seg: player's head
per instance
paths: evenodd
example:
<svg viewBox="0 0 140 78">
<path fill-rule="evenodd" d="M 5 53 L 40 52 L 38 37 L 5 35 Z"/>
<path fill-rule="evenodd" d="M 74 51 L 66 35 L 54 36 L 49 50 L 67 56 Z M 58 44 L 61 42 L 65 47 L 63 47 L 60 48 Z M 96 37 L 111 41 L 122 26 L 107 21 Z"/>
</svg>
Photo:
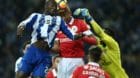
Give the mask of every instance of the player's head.
<svg viewBox="0 0 140 78">
<path fill-rule="evenodd" d="M 59 55 L 55 55 L 54 57 L 53 55 L 52 61 L 54 69 L 55 68 L 57 68 L 57 66 L 60 60 L 60 56 Z"/>
<path fill-rule="evenodd" d="M 88 51 L 88 61 L 99 62 L 101 57 L 102 51 L 102 49 L 98 46 L 91 46 Z"/>
<path fill-rule="evenodd" d="M 64 17 L 62 18 L 66 20 L 70 17 L 71 17 L 72 14 L 70 9 L 66 0 L 59 0 L 59 2 L 57 2 L 57 8 L 58 14 L 62 17 Z M 65 2 L 65 8 L 58 7 L 60 6 L 60 2 Z"/>
<path fill-rule="evenodd" d="M 45 14 L 54 15 L 58 14 L 57 13 L 57 5 L 55 1 L 56 0 L 45 0 Z"/>
<path fill-rule="evenodd" d="M 22 49 L 23 54 L 27 53 L 26 52 L 26 51 L 30 45 L 30 41 L 25 41 L 27 42 L 24 42 Z"/>
</svg>

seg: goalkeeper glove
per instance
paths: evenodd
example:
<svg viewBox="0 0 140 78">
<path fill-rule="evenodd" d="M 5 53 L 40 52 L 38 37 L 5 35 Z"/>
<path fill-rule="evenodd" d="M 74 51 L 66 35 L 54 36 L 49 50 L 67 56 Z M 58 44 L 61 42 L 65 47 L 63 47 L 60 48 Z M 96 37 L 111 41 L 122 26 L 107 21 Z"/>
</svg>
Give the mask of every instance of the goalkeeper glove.
<svg viewBox="0 0 140 78">
<path fill-rule="evenodd" d="M 75 16 L 79 17 L 77 16 L 85 18 L 86 21 L 91 22 L 89 21 L 93 20 L 92 16 L 90 15 L 88 9 L 84 8 L 79 8 L 75 10 L 73 14 L 75 15 L 73 16 Z"/>
</svg>

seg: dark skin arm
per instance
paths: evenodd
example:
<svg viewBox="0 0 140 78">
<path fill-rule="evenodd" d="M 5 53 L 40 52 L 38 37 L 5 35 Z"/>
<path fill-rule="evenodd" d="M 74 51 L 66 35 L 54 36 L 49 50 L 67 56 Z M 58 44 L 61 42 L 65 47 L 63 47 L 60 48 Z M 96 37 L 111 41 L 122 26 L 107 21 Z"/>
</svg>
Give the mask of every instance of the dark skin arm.
<svg viewBox="0 0 140 78">
<path fill-rule="evenodd" d="M 23 34 L 25 30 L 25 28 L 23 24 L 19 24 L 17 28 L 17 36 L 18 38 L 23 37 Z"/>
</svg>

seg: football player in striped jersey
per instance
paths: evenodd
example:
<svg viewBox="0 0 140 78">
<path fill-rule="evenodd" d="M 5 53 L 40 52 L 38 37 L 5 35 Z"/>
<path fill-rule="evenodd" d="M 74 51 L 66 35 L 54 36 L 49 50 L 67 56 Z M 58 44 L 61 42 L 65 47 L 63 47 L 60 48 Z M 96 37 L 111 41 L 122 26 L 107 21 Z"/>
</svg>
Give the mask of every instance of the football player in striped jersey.
<svg viewBox="0 0 140 78">
<path fill-rule="evenodd" d="M 18 36 L 22 36 L 22 33 L 24 33 L 24 30 L 29 30 L 31 33 L 31 44 L 29 48 L 27 49 L 27 53 L 23 56 L 22 63 L 20 66 L 18 72 L 17 70 L 16 78 L 26 78 L 32 73 L 33 78 L 44 78 L 45 76 L 45 71 L 49 68 L 51 67 L 51 57 L 50 52 L 49 52 L 52 47 L 54 43 L 54 40 L 56 36 L 56 33 L 60 30 L 64 33 L 71 39 L 73 40 L 82 36 L 83 35 L 78 35 L 74 34 L 71 30 L 69 30 L 64 21 L 60 16 L 56 16 L 57 8 L 56 2 L 53 0 L 46 0 L 45 5 L 45 10 L 44 14 L 37 13 L 33 13 L 25 20 L 20 23 L 17 29 L 17 34 Z"/>
</svg>

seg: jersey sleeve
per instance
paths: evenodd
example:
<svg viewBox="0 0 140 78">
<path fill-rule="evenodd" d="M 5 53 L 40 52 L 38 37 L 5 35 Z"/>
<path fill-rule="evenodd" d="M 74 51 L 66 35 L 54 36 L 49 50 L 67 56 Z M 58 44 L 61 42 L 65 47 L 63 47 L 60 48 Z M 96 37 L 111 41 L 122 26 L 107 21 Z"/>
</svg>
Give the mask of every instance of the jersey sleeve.
<svg viewBox="0 0 140 78">
<path fill-rule="evenodd" d="M 25 26 L 25 28 L 29 30 L 33 28 L 33 24 L 34 25 L 36 21 L 38 16 L 37 13 L 32 13 L 29 17 L 20 23 L 20 25 Z"/>
<path fill-rule="evenodd" d="M 82 39 L 83 41 L 91 45 L 97 45 L 98 43 L 98 42 L 95 36 L 84 36 Z"/>
<path fill-rule="evenodd" d="M 117 42 L 110 36 L 106 34 L 104 34 L 103 38 L 102 36 L 102 41 L 106 44 L 109 49 L 118 50 L 119 50 L 119 46 Z"/>
<path fill-rule="evenodd" d="M 89 28 L 85 21 L 81 20 L 80 20 L 79 24 L 80 23 L 81 30 L 84 31 L 89 30 Z"/>
<path fill-rule="evenodd" d="M 90 26 L 86 24 L 86 22 L 82 20 L 80 22 L 80 27 L 84 35 L 89 35 L 93 34 L 90 29 Z"/>
<path fill-rule="evenodd" d="M 118 49 L 119 49 L 118 43 L 110 36 L 104 32 L 104 30 L 98 25 L 100 24 L 98 24 L 94 21 L 89 22 L 91 23 L 92 28 L 95 32 L 106 45 L 108 47 L 111 49 L 115 49 L 113 50 Z"/>
<path fill-rule="evenodd" d="M 48 71 L 46 77 L 47 78 L 54 78 L 53 75 L 54 74 L 50 71 Z"/>
<path fill-rule="evenodd" d="M 74 40 L 74 35 L 75 33 L 71 30 L 68 28 L 68 25 L 67 27 L 63 19 L 61 21 L 60 30 L 67 36 L 71 39 Z"/>
</svg>

